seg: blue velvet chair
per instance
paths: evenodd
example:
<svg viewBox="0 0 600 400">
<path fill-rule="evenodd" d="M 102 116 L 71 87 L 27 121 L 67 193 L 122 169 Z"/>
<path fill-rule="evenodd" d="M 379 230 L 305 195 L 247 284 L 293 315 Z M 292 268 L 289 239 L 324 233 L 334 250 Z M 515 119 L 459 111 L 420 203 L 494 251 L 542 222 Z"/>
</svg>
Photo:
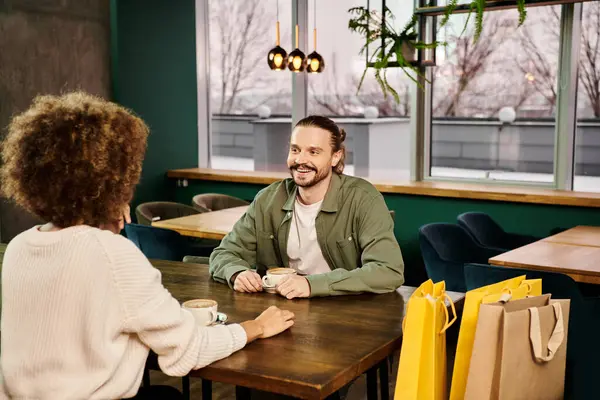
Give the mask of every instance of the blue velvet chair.
<svg viewBox="0 0 600 400">
<path fill-rule="evenodd" d="M 127 238 L 133 242 L 144 254 L 148 259 L 155 259 L 175 261 L 182 261 L 183 257 L 190 253 L 190 247 L 184 237 L 175 231 L 137 224 L 125 224 L 125 231 Z"/>
<path fill-rule="evenodd" d="M 161 221 L 203 213 L 193 207 L 183 204 L 174 202 L 147 202 L 139 205 L 135 211 L 137 222 L 142 225 L 152 226 L 152 221 L 160 220 Z M 190 248 L 189 254 L 204 256 L 209 256 L 212 252 L 220 243 L 220 241 L 190 237 L 184 237 L 180 240 L 185 240 Z"/>
<path fill-rule="evenodd" d="M 541 239 L 534 236 L 511 233 L 506 232 L 499 224 L 486 213 L 478 212 L 468 212 L 462 214 L 457 217 L 458 224 L 462 227 L 474 238 L 476 242 L 482 246 L 510 250 L 532 243 Z"/>
<path fill-rule="evenodd" d="M 526 275 L 528 279 L 542 279 L 542 285 L 543 293 L 550 293 L 554 299 L 571 299 L 567 351 L 566 392 L 565 399 L 589 399 L 598 397 L 595 372 L 596 360 L 600 359 L 600 347 L 598 339 L 598 335 L 600 324 L 600 298 L 584 298 L 581 293 L 576 282 L 567 275 L 556 273 L 494 266 L 483 264 L 473 264 L 467 263 L 464 268 L 466 287 L 470 290 L 522 275 Z"/>
<path fill-rule="evenodd" d="M 446 288 L 451 291 L 466 292 L 466 287 L 464 277 L 464 264 L 469 262 L 480 263 L 487 263 L 488 259 L 502 253 L 503 249 L 486 248 L 481 246 L 459 225 L 445 223 L 433 223 L 422 226 L 419 230 L 419 242 L 427 273 L 429 278 L 436 282 L 443 280 L 446 282 Z"/>
</svg>

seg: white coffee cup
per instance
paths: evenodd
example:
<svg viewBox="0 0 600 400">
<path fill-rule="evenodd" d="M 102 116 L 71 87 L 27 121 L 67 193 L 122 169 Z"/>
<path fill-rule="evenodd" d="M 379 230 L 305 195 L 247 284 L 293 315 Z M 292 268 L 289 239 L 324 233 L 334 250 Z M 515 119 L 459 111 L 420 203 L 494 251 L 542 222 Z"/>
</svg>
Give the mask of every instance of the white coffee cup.
<svg viewBox="0 0 600 400">
<path fill-rule="evenodd" d="M 198 325 L 207 326 L 212 324 L 217 321 L 218 316 L 217 311 L 218 305 L 216 301 L 208 299 L 193 299 L 195 300 L 190 300 L 183 303 L 183 308 L 184 308 L 192 313 Z"/>
<path fill-rule="evenodd" d="M 296 271 L 291 268 L 274 268 L 267 270 L 266 275 L 262 279 L 264 288 L 274 288 L 285 278 L 290 275 L 295 275 Z"/>
</svg>

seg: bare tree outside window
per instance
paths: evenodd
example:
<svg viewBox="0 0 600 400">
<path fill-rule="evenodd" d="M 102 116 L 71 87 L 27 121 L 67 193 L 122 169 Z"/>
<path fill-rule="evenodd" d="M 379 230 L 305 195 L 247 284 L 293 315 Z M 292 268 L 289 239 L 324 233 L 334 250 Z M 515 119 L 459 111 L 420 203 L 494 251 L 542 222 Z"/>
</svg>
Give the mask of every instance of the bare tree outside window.
<svg viewBox="0 0 600 400">
<path fill-rule="evenodd" d="M 587 96 L 587 106 L 581 113 L 585 116 L 592 116 L 596 118 L 600 118 L 600 2 L 592 2 L 584 5 L 584 10 L 582 24 L 581 49 L 579 74 L 580 84 L 580 90 L 583 90 Z"/>
<path fill-rule="evenodd" d="M 517 64 L 521 73 L 531 75 L 531 83 L 537 93 L 544 97 L 553 110 L 556 106 L 557 96 L 556 84 L 557 78 L 556 54 L 558 54 L 558 44 L 560 33 L 560 7 L 545 7 L 541 9 L 540 24 L 550 40 L 538 44 L 534 41 L 531 28 L 527 26 L 523 27 L 519 36 L 521 44 L 524 50 L 524 56 Z M 600 2 L 584 3 L 584 11 L 582 16 L 581 39 L 581 48 L 579 64 L 579 98 L 578 111 L 581 116 L 600 118 Z"/>
<path fill-rule="evenodd" d="M 380 87 L 372 76 L 367 76 L 358 94 L 357 90 L 361 73 L 348 74 L 342 75 L 338 73 L 338 58 L 335 52 L 331 54 L 327 69 L 322 79 L 317 83 L 309 74 L 309 92 L 312 100 L 309 104 L 309 113 L 337 116 L 361 116 L 365 107 L 376 107 L 380 117 L 408 117 L 410 113 L 410 92 L 409 79 L 400 71 L 390 75 L 389 81 L 396 88 L 401 101 L 397 103 L 391 95 L 384 96 Z"/>
<path fill-rule="evenodd" d="M 450 28 L 451 33 L 447 38 L 447 55 L 437 71 L 435 78 L 439 89 L 444 91 L 443 96 L 438 90 L 435 97 L 434 115 L 450 117 L 465 116 L 472 116 L 489 113 L 490 101 L 482 101 L 482 98 L 488 100 L 490 91 L 497 88 L 497 83 L 493 78 L 490 68 L 495 55 L 502 47 L 498 45 L 506 40 L 508 27 L 504 24 L 502 19 L 491 13 L 485 17 L 484 31 L 478 41 L 473 40 L 474 30 L 471 25 L 466 32 L 454 32 L 451 24 Z M 495 110 L 494 104 L 490 106 Z"/>
<path fill-rule="evenodd" d="M 266 61 L 266 54 L 274 46 L 276 13 L 274 2 L 261 0 L 211 0 L 210 5 L 210 55 L 212 96 L 214 112 L 220 114 L 244 114 L 255 113 L 258 106 L 267 103 L 275 108 L 285 109 L 289 101 L 282 95 L 291 93 L 290 87 L 284 88 L 282 84 L 289 83 L 289 75 L 284 70 L 278 74 L 269 70 Z M 283 41 L 289 41 L 289 34 L 282 37 Z"/>
<path fill-rule="evenodd" d="M 558 60 L 558 39 L 545 30 L 544 19 L 550 6 L 528 9 L 528 18 L 520 29 L 512 9 L 489 12 L 484 15 L 483 32 L 477 41 L 473 40 L 474 31 L 473 22 L 462 32 L 465 16 L 457 15 L 451 17 L 448 26 L 438 33 L 438 38 L 449 43 L 445 49 L 438 49 L 438 66 L 434 69 L 433 92 L 433 114 L 431 146 L 431 176 L 523 181 L 552 182 L 554 159 L 554 121 L 548 119 L 522 123 L 522 118 L 537 117 L 552 117 L 556 101 L 556 79 L 550 78 L 557 75 Z"/>
<path fill-rule="evenodd" d="M 486 13 L 484 24 L 484 30 L 478 41 L 473 41 L 474 30 L 471 24 L 465 32 L 455 32 L 452 23 L 444 30 L 448 44 L 435 72 L 434 79 L 434 116 L 494 118 L 502 107 L 511 107 L 517 110 L 535 108 L 541 109 L 543 114 L 548 116 L 552 115 L 556 101 L 556 75 L 558 51 L 547 47 L 540 49 L 540 44 L 558 42 L 558 39 L 543 32 L 544 20 L 537 15 L 530 16 L 523 27 L 518 28 L 513 15 L 502 11 Z M 463 24 L 459 22 L 455 24 L 462 29 Z"/>
</svg>

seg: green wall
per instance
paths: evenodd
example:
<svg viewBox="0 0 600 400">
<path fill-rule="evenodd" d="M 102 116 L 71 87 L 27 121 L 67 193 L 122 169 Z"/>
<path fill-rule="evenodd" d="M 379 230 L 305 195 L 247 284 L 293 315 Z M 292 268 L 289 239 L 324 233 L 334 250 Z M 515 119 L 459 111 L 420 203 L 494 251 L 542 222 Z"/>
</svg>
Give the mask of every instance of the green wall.
<svg viewBox="0 0 600 400">
<path fill-rule="evenodd" d="M 592 208 L 572 207 L 472 200 L 393 194 L 386 194 L 385 198 L 389 209 L 396 210 L 395 233 L 401 246 L 406 265 L 406 274 L 407 284 L 414 285 L 423 281 L 426 276 L 419 250 L 418 237 L 418 228 L 424 224 L 435 222 L 455 222 L 458 214 L 468 211 L 480 211 L 488 213 L 508 231 L 541 236 L 546 236 L 553 227 L 569 227 L 577 225 L 600 225 L 600 210 Z M 264 186 L 247 184 L 206 181 L 189 181 L 189 186 L 185 188 L 176 186 L 176 180 L 171 180 L 170 189 L 176 194 L 176 200 L 190 205 L 193 195 L 201 193 L 223 193 L 249 200 Z"/>
<path fill-rule="evenodd" d="M 133 206 L 145 201 L 171 199 L 174 194 L 167 189 L 165 174 L 168 169 L 198 167 L 196 58 L 195 37 L 195 0 L 111 0 L 111 55 L 113 91 L 113 100 L 133 110 L 147 122 L 150 128 L 150 133 L 141 181 L 136 193 Z"/>
</svg>

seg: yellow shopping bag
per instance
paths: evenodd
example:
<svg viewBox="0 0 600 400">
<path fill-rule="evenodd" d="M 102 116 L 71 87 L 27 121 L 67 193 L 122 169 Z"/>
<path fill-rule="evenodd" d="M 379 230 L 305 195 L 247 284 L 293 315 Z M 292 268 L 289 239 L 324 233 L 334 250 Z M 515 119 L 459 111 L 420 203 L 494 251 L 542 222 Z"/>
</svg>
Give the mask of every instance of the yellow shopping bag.
<svg viewBox="0 0 600 400">
<path fill-rule="evenodd" d="M 503 296 L 508 295 L 511 300 L 521 299 L 530 296 L 540 296 L 542 289 L 541 279 L 526 280 L 524 275 L 476 289 L 467 292 L 464 305 L 455 358 L 450 396 L 450 400 L 463 400 L 465 392 L 470 361 L 473 347 L 480 305 L 499 301 Z"/>
<path fill-rule="evenodd" d="M 396 384 L 395 399 L 424 399 L 430 400 L 446 399 L 446 342 L 445 331 L 456 321 L 456 313 L 452 302 L 445 291 L 445 285 L 444 281 L 434 284 L 430 279 L 421 285 L 413 294 L 408 301 L 406 314 L 403 324 L 403 339 Z M 446 299 L 450 300 L 450 304 L 454 315 L 451 321 L 445 302 Z"/>
<path fill-rule="evenodd" d="M 541 295 L 541 279 L 526 280 L 526 279 L 521 282 L 517 288 L 513 289 L 506 287 L 503 288 L 501 292 L 485 295 L 482 299 L 481 304 L 487 304 L 502 301 L 506 302 L 510 300 L 522 299 L 528 296 L 536 296 Z"/>
</svg>

